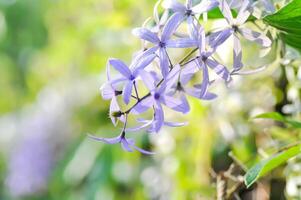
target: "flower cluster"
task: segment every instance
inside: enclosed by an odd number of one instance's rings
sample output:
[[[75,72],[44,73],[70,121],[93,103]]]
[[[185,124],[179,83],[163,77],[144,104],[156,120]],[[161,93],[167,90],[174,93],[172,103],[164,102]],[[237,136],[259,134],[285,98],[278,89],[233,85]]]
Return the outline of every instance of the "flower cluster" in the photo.
[[[157,8],[161,1],[156,4],[154,20],[156,24],[150,29],[142,27],[133,30],[133,34],[138,37],[143,41],[144,47],[133,59],[129,66],[119,59],[112,58],[108,60],[107,67],[107,82],[102,86],[101,90],[103,98],[107,100],[111,100],[110,109],[110,116],[113,123],[116,127],[118,121],[123,122],[123,127],[119,136],[112,138],[100,138],[90,135],[90,137],[96,140],[111,144],[121,143],[124,150],[129,151],[137,150],[145,154],[152,154],[152,152],[147,151],[135,146],[134,140],[126,138],[126,133],[146,129],[150,132],[159,132],[163,126],[177,127],[185,125],[185,123],[174,123],[165,121],[164,116],[164,108],[167,107],[177,112],[188,113],[190,109],[186,96],[191,96],[203,100],[212,100],[217,96],[209,91],[211,85],[217,78],[223,80],[226,84],[231,81],[233,75],[239,74],[243,67],[242,58],[242,50],[239,38],[243,37],[249,41],[258,43],[264,48],[271,46],[271,40],[263,34],[249,29],[244,26],[252,14],[252,3],[248,0],[244,0],[234,6],[225,0],[203,0],[195,6],[192,0],[186,0],[185,5],[175,0],[166,0],[161,4],[166,11],[160,16],[158,13]],[[223,28],[206,33],[203,26],[200,23],[199,17],[216,8],[219,9],[228,24]],[[216,50],[229,38],[233,39],[233,65],[230,70],[223,64],[217,61],[214,57]],[[137,115],[145,112],[151,109],[153,112],[152,119],[137,119],[140,126],[132,128],[127,127],[129,114]],[[191,49],[190,53],[178,62],[173,61],[168,53],[168,49],[176,49],[178,48]],[[190,85],[191,80],[198,73],[202,77],[199,84]],[[186,26],[187,33],[179,33],[179,26],[183,24]],[[112,67],[119,75],[113,78],[111,72]],[[125,110],[121,110],[120,102],[122,97],[123,105],[127,105]],[[141,87],[147,88],[147,92],[141,96]],[[211,77],[212,72],[216,74],[215,78]]]

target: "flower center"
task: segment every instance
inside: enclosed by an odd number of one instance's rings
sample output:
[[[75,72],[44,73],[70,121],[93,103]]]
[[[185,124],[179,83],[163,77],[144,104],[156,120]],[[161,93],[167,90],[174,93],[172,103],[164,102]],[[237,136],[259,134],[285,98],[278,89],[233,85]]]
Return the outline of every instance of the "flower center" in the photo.
[[[160,94],[159,93],[156,93],[155,92],[154,97],[157,101],[160,97]]]
[[[239,30],[237,25],[232,25],[232,30],[233,28],[234,32],[238,32],[238,30]]]
[[[167,45],[165,43],[160,41],[159,45],[162,49],[163,48]]]
[[[205,55],[204,56],[203,54],[201,58],[203,62],[204,62],[209,58]]]
[[[181,91],[183,90],[183,88],[180,82],[178,82],[177,85],[176,90]]]
[[[193,13],[191,9],[187,9],[185,14],[187,15],[185,16],[191,16]]]
[[[122,94],[122,91],[116,91],[118,90],[114,91],[116,97],[117,96],[118,96]]]
[[[132,81],[136,78],[134,77],[136,76],[130,75],[129,79]]]

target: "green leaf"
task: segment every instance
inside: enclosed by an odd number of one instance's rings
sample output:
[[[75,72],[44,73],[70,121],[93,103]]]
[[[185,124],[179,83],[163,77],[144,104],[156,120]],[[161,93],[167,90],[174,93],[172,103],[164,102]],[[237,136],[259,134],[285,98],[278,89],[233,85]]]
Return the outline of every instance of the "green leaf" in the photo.
[[[253,118],[260,118],[271,119],[281,122],[291,125],[294,128],[301,128],[301,122],[296,121],[288,118],[284,116],[279,113],[275,112],[271,112],[267,113],[264,113],[256,116]]]
[[[245,184],[248,188],[260,178],[262,177],[273,170],[281,165],[291,158],[301,153],[301,145],[297,145],[279,153],[274,155],[271,157],[267,159],[262,161],[255,165],[245,174],[244,179]]]
[[[300,44],[301,38],[301,0],[293,0],[292,2],[288,4],[277,12],[271,15],[266,16],[263,20],[268,24],[274,27],[283,32],[280,37],[289,45],[299,50],[301,50],[301,42]]]

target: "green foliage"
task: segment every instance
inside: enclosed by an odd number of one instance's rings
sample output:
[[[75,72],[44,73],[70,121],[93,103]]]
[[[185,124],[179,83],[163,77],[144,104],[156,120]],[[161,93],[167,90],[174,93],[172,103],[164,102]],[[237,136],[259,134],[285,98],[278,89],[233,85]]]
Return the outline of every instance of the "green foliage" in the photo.
[[[275,112],[268,112],[270,113],[265,113],[255,116],[255,118],[260,118],[271,119],[281,122],[288,124],[294,128],[301,128],[301,122],[296,121],[291,119],[284,116],[279,113]]]
[[[277,12],[271,15],[266,16],[264,19],[265,22],[281,31],[280,37],[289,45],[301,51],[301,0],[294,0],[286,6],[281,9]]]
[[[281,165],[291,158],[296,156],[297,155],[301,152],[301,145],[297,145],[279,153],[274,155],[267,159],[260,162],[251,168],[246,174],[244,178],[245,184],[248,188],[249,187],[259,179],[265,175]]]

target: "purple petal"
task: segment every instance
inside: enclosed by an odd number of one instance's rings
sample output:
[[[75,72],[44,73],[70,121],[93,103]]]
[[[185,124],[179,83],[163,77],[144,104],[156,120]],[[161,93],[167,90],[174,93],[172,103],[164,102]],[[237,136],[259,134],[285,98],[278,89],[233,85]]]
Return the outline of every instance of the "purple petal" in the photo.
[[[186,7],[182,4],[178,2],[175,0],[167,0],[163,1],[163,5],[162,3],[163,8],[167,9],[171,9],[172,11],[177,12],[185,13],[186,9]]]
[[[116,144],[120,142],[121,141],[121,137],[120,136],[113,138],[103,138],[94,136],[89,134],[88,137],[89,137],[94,140],[103,142],[109,144]]]
[[[133,82],[132,81],[128,81],[128,83],[124,86],[123,93],[123,99],[126,104],[129,104],[132,92],[133,84]]]
[[[115,95],[115,91],[111,86],[109,83],[105,83],[101,88],[101,94],[103,99],[108,100],[112,99]]]
[[[181,13],[174,13],[167,22],[162,31],[161,41],[164,42],[166,42],[173,34],[180,24],[181,24],[185,17],[185,15]]]
[[[130,145],[128,141],[127,142],[126,138],[121,138],[121,145],[124,150],[129,152],[133,152],[133,151],[130,147]]]
[[[253,31],[247,28],[239,28],[239,31],[243,37],[250,41],[255,42],[259,44],[264,47],[270,47],[272,43],[270,39],[263,34],[258,32]]]
[[[233,65],[234,71],[238,71],[243,67],[242,60],[242,53],[241,44],[239,38],[235,35],[233,35],[234,46],[233,51]]]
[[[169,70],[169,62],[166,50],[165,48],[160,48],[159,50],[160,66],[162,74],[162,75],[164,78],[167,77]]]
[[[152,124],[153,122],[153,120],[145,120],[140,122],[144,123],[143,124],[136,127],[131,128],[127,128],[126,131],[129,132],[134,132],[142,130],[145,128],[146,128]]]
[[[195,40],[194,40],[190,38],[179,38],[181,39],[169,40],[166,42],[166,47],[171,48],[186,48],[193,47],[197,45]]]
[[[200,3],[192,8],[192,11],[197,14],[201,14],[205,12],[207,12],[212,9],[218,6],[219,5],[218,1],[214,0],[202,0],[201,3]]]
[[[110,112],[109,110],[110,114],[110,117],[112,121],[112,122],[114,125],[115,126],[117,125],[117,121],[116,118],[111,115],[114,111],[115,112],[120,111],[120,108],[117,102],[117,99],[114,97],[113,97],[110,104]]]
[[[228,29],[214,33],[211,34],[210,37],[209,45],[213,48],[215,49],[216,48],[225,42],[233,33],[233,29],[231,28]]]
[[[157,101],[154,105],[155,109],[154,120],[153,124],[155,133],[156,132],[160,132],[158,131],[160,130],[164,123],[164,114],[163,109],[160,103],[158,102]]]
[[[230,7],[229,6],[226,0],[221,0],[221,4],[220,2],[219,7],[223,15],[227,21],[228,23],[232,25],[234,22]]]
[[[181,112],[185,114],[188,112],[189,112],[189,107],[186,106],[188,105],[182,104],[184,103],[180,100],[166,95],[161,99],[163,100],[161,100],[163,104],[164,104],[168,107],[176,111]]]
[[[149,90],[150,91],[151,91],[155,90],[156,86],[155,81],[152,75],[148,72],[144,70],[140,70],[139,73],[140,76],[145,85]]]
[[[156,46],[153,47],[146,50],[139,54],[134,58],[133,62],[138,62],[136,63],[140,62],[141,59],[145,59],[146,57],[150,56],[156,52],[159,48],[160,47],[156,45]]]
[[[156,44],[158,44],[160,41],[157,35],[149,30],[145,28],[137,28],[133,29],[132,33],[136,36],[142,39],[150,42]]]
[[[133,145],[132,147],[143,154],[148,155],[153,155],[156,153],[149,151],[145,150]]]
[[[131,74],[131,72],[127,65],[121,61],[122,60],[112,58],[112,59],[109,60],[110,65],[112,66],[124,76],[124,77],[129,78],[130,78]]]
[[[190,9],[192,7],[193,3],[192,1],[194,0],[186,0],[186,8]]]
[[[146,68],[147,66],[151,64],[156,57],[155,53],[150,55],[143,58],[143,56],[138,63],[133,67],[133,75],[136,76],[138,75],[139,70]]]
[[[241,6],[238,14],[236,18],[238,26],[239,25],[241,25],[246,22],[251,13],[248,9],[248,8],[250,5],[250,1],[248,0],[243,0],[243,2]]]
[[[180,65],[176,65],[170,72],[163,83],[162,82],[162,86],[165,86],[163,87],[159,87],[161,88],[157,91],[160,93],[164,93],[162,92],[166,90],[169,91],[176,83],[177,85],[177,81],[178,81],[181,70],[181,69]]]
[[[181,71],[180,77],[180,81],[182,85],[186,85],[191,79],[195,74],[195,73],[199,71],[199,69],[196,65],[196,62],[191,62],[186,65],[185,66]]]
[[[208,58],[206,62],[209,67],[213,70],[214,70],[217,75],[218,75],[227,82],[231,81],[229,80],[231,79],[230,74],[227,68],[221,64],[213,60],[209,59]]]
[[[136,114],[140,114],[147,111],[149,108],[153,106],[154,102],[152,97],[148,97],[144,99],[133,107],[133,110],[132,108],[131,113]]]
[[[173,127],[180,127],[188,125],[188,123],[186,122],[180,123],[182,122],[164,122],[165,127],[166,126]]]

